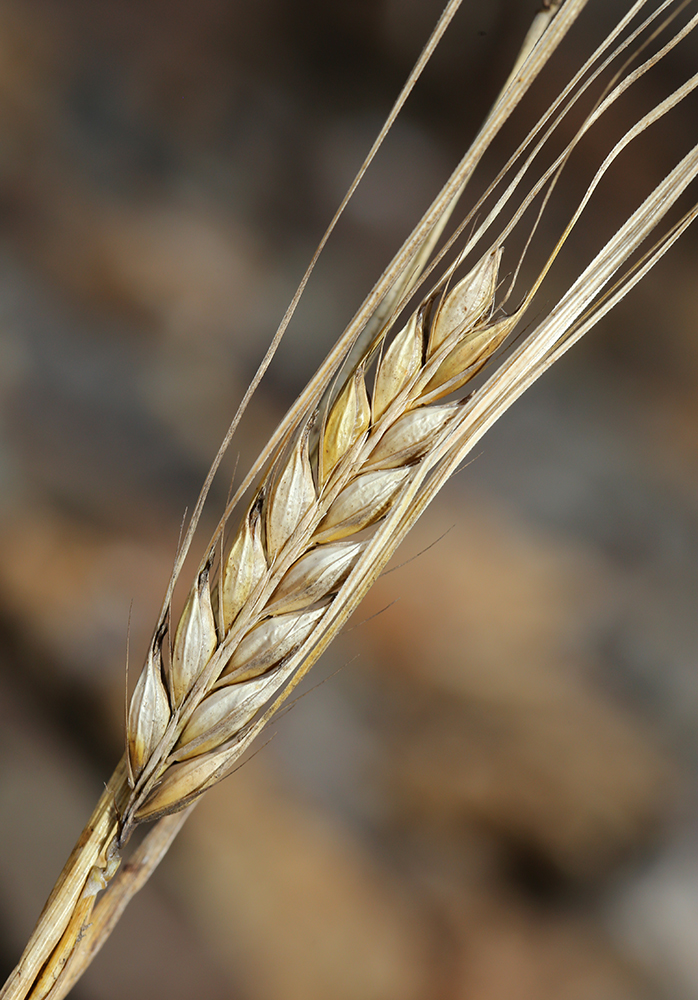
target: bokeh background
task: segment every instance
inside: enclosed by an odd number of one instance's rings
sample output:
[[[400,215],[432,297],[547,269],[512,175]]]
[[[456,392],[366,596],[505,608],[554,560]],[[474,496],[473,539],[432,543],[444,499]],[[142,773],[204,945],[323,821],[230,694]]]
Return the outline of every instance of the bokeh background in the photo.
[[[511,410],[420,523],[368,600],[263,749],[204,800],[73,995],[88,1000],[192,1000],[687,1000],[698,997],[698,478],[698,375],[696,235],[689,233],[641,287]],[[140,665],[171,566],[181,520],[319,237],[439,13],[440,0],[0,0],[0,955],[8,972],[122,748],[126,631],[131,603],[131,662]],[[249,461],[464,150],[506,75],[536,6],[528,0],[468,0],[335,237],[236,445],[242,465]],[[609,176],[551,286],[553,295],[618,217],[630,210],[695,135],[696,109],[688,107]],[[569,69],[627,5],[594,1],[510,133],[515,139]],[[581,150],[540,229],[546,247],[607,147],[612,127],[603,125]],[[618,121],[631,121],[695,68],[698,43],[690,41],[618,108]],[[226,484],[213,497],[209,528]]]

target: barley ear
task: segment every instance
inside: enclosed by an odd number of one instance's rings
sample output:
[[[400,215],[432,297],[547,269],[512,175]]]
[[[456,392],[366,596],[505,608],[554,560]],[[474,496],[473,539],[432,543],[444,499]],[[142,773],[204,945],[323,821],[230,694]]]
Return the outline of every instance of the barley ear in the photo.
[[[500,415],[652,266],[698,215],[696,205],[644,252],[641,245],[698,172],[698,146],[691,150],[613,236],[561,298],[463,400],[433,405],[472,380],[495,356],[520,319],[603,174],[624,147],[698,85],[697,74],[630,128],[609,154],[519,309],[507,317],[495,300],[503,244],[540,192],[552,188],[567,157],[586,130],[659,55],[626,72],[628,61],[563,152],[531,186],[497,236],[488,233],[550,135],[607,58],[626,57],[622,35],[644,8],[638,0],[554,101],[485,195],[496,202],[492,209],[478,200],[445,247],[457,260],[436,254],[437,278],[396,337],[391,326],[418,295],[420,275],[476,165],[587,1],[549,2],[537,16],[522,58],[468,151],[267,444],[230,501],[200,565],[175,634],[170,664],[162,663],[162,643],[169,630],[173,592],[215,474],[247,402],[269,362],[308,277],[307,272],[211,467],[177,556],[152,645],[129,711],[127,750],[51,896],[19,964],[3,990],[1,1000],[60,1000],[90,959],[85,946],[95,893],[114,874],[118,850],[136,823],[182,810],[229,772],[341,628],[416,519]],[[451,0],[389,119],[393,119],[459,2]],[[224,536],[234,508],[251,494],[254,498],[225,558]],[[116,912],[123,870],[102,896],[103,909]],[[313,416],[327,399],[332,400],[314,446],[309,446]],[[451,288],[456,266],[477,254],[479,262]],[[657,5],[640,27],[648,33],[669,3]],[[211,604],[211,585],[220,594],[219,634]],[[167,818],[161,843],[163,852],[178,825]],[[675,34],[665,51],[697,23],[694,17]],[[377,368],[370,401],[364,372]],[[340,376],[347,379],[336,400],[332,394]],[[494,190],[505,177],[503,194]],[[127,760],[134,780],[129,788]]]

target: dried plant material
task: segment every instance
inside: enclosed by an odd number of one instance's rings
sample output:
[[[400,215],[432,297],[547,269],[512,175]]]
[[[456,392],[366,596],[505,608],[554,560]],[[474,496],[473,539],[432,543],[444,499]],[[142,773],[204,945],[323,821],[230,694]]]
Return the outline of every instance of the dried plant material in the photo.
[[[62,986],[61,978],[66,967],[68,948],[74,947],[82,927],[82,920],[87,921],[96,896],[88,895],[86,903],[83,894],[95,867],[106,869],[118,832],[121,810],[124,806],[127,786],[127,768],[123,759],[115,770],[39,919],[23,956],[2,991],[3,998],[26,997],[38,987],[40,980],[52,990],[51,980]]]
[[[137,779],[165,733],[170,717],[170,709],[169,700],[162,677],[162,656],[159,642],[156,642],[150,649],[144,668],[140,676],[132,697],[128,721],[128,747],[131,775]]]
[[[414,313],[406,325],[394,339],[381,361],[376,374],[372,403],[372,414],[374,423],[378,421],[397,395],[417,372],[421,366],[423,349],[423,314],[421,310]]]
[[[370,424],[371,410],[366,389],[363,368],[359,367],[350,379],[330,411],[324,432],[319,466],[320,470],[319,479],[322,486],[337,464],[357,441],[367,433]]]
[[[234,654],[223,673],[220,683],[237,682],[257,677],[288,656],[298,648],[322,616],[324,608],[302,613],[291,613],[275,616],[264,621],[251,630],[240,642]]]
[[[318,530],[314,536],[314,541],[319,543],[335,541],[360,531],[378,521],[387,511],[400,488],[409,475],[408,469],[368,472],[359,476],[341,492],[320,524]]]
[[[180,760],[199,755],[221,744],[241,730],[268,700],[271,693],[280,682],[277,670],[263,675],[219,688],[208,695],[195,711],[180,738],[173,756]],[[189,746],[194,740],[198,741],[194,747]],[[200,739],[205,736],[209,736],[204,742]]]
[[[435,320],[431,326],[428,347],[428,356],[432,356],[445,340],[458,329],[466,326],[472,330],[491,317],[503,247],[498,247],[490,254],[485,256],[449,293],[439,309]]]
[[[267,565],[262,540],[261,519],[260,512],[256,509],[244,519],[242,527],[234,541],[227,559],[223,576],[222,604],[224,631],[228,631],[256,585],[267,570]]]
[[[266,512],[266,543],[269,560],[273,560],[295,529],[303,516],[316,499],[315,487],[308,454],[308,438],[309,432],[307,428],[300,436],[287,462],[273,484],[267,499]]]
[[[167,778],[169,768],[213,751],[218,764],[200,790],[224,774],[230,760],[247,744],[241,732],[278,689],[287,678],[277,669],[282,665],[296,669],[302,648],[317,632],[369,543],[341,541],[371,528],[387,516],[412,479],[414,470],[446,433],[462,409],[457,403],[436,407],[423,404],[465,383],[495,351],[518,320],[518,314],[475,330],[461,317],[470,312],[475,323],[491,310],[501,250],[495,250],[445,297],[446,316],[460,324],[446,332],[440,345],[427,360],[417,353],[418,365],[380,417],[371,424],[372,411],[361,362],[335,401],[312,454],[309,447],[309,416],[291,448],[277,459],[270,487],[263,483],[251,512],[239,528],[223,568],[223,632],[219,646],[210,616],[207,642],[199,642],[200,659],[190,653],[191,636],[199,635],[201,608],[208,609],[208,564],[202,568],[199,586],[190,599],[178,627],[173,660],[181,677],[187,663],[188,691],[176,690],[176,705],[187,704],[147,764],[143,761],[124,825],[152,812],[145,806],[154,795],[159,813],[184,806],[194,794],[191,775],[200,773],[196,768],[178,769],[176,783]],[[407,325],[410,335],[434,342],[432,327],[444,314],[433,305],[441,299],[438,289],[417,307]],[[257,686],[243,699],[243,692],[219,694],[226,688],[276,672],[275,682]],[[401,355],[389,351],[378,362],[378,373]],[[256,511],[264,502],[266,529],[262,537]],[[322,480],[324,466],[328,477],[318,496],[314,482]],[[457,370],[458,359],[465,358],[466,370]],[[182,800],[175,799],[175,788],[183,788]]]
[[[210,753],[196,756],[193,760],[172,764],[145,804],[139,808],[135,818],[140,822],[167,814],[173,811],[173,807],[180,803],[189,804],[220,769],[222,764],[219,755]]]
[[[420,393],[421,398],[431,401],[441,398],[455,391],[476,374],[491,356],[502,344],[520,320],[521,312],[519,311],[513,315],[480,330],[476,328],[457,340],[456,344],[440,363],[429,379],[430,369],[425,370],[424,379],[426,383]],[[436,360],[440,357],[440,352],[434,356]],[[446,341],[447,345],[451,338]]]
[[[270,613],[277,614],[299,610],[317,602],[330,595],[345,579],[363,548],[362,543],[348,542],[337,542],[317,547],[298,560],[285,575],[272,595],[267,609]]]
[[[645,5],[639,0],[551,105],[488,190],[464,218],[433,264],[440,267],[431,289],[417,293],[423,271],[477,163],[580,12],[586,0],[568,0],[539,12],[516,68],[468,152],[279,427],[229,503],[210,542],[175,633],[166,699],[157,684],[160,666],[151,656],[129,712],[127,745],[134,786],[129,789],[123,764],[118,779],[119,820],[101,830],[99,871],[108,872],[108,852],[128,839],[134,824],[181,810],[232,770],[243,753],[349,617],[417,518],[496,419],[660,258],[698,214],[691,208],[637,263],[630,259],[698,173],[698,146],[685,156],[617,231],[563,296],[540,318],[515,350],[495,364],[496,354],[524,316],[556,256],[605,171],[627,144],[698,85],[698,74],[641,119],[608,154],[570,222],[512,316],[503,312],[510,292],[498,294],[499,269],[506,241],[539,195],[548,196],[566,160],[591,124],[698,22],[698,15],[640,67],[627,61],[557,159],[521,195],[520,188],[539,151],[585,91],[589,77],[626,53],[621,37]],[[41,974],[41,991],[56,1000],[75,973],[63,971],[80,953],[82,892],[88,880],[78,849],[56,891],[66,902],[49,933],[44,919],[1,1000],[24,1000]],[[288,313],[214,461],[180,548],[155,633],[161,643],[169,633],[173,593],[215,474],[242,412],[286,326]],[[466,385],[489,361],[493,368],[477,389],[451,405],[431,405]],[[227,525],[240,501],[251,495],[255,498],[225,556]],[[653,29],[654,19],[670,0],[629,33],[632,42]],[[493,235],[489,231],[516,193],[521,203]],[[217,634],[208,577],[216,586],[222,611]],[[414,299],[405,327],[395,337],[391,332],[412,295]],[[453,15],[459,0],[450,0],[434,39]],[[467,275],[450,287],[463,261],[474,261]],[[326,411],[341,371],[345,387]],[[328,412],[325,420],[310,444],[316,414]],[[374,365],[372,400],[364,376]]]
[[[516,315],[474,330],[462,317],[470,313],[475,323],[492,310],[501,249],[488,253],[465,282],[459,282],[442,303],[455,328],[442,327],[443,341],[427,360],[419,350],[417,366],[379,418],[371,423],[372,409],[365,383],[363,363],[359,364],[332,407],[313,453],[309,447],[310,416],[306,419],[294,445],[277,459],[270,488],[264,482],[251,511],[239,528],[223,570],[223,634],[219,646],[212,631],[189,675],[189,690],[179,698],[188,705],[146,764],[142,764],[124,825],[151,813],[148,803],[154,797],[158,814],[182,807],[196,794],[192,776],[202,774],[192,762],[206,754],[208,777],[199,792],[220,778],[248,741],[245,728],[256,715],[264,723],[260,710],[274,711],[270,700],[299,664],[304,644],[312,642],[370,543],[341,540],[365,531],[386,518],[413,478],[414,471],[449,430],[463,408],[458,402],[438,407],[423,405],[467,381],[499,346],[520,317]],[[198,625],[196,595],[207,608],[208,566],[178,626],[175,654],[180,662]],[[410,335],[434,342],[432,326],[443,317],[438,289],[417,307],[407,325]],[[402,355],[389,351],[378,362],[378,374]],[[265,497],[266,531],[262,537],[256,512]],[[264,677],[263,683],[234,692],[227,689]],[[317,496],[314,483],[322,480],[324,466],[328,478]],[[466,370],[457,370],[458,359],[465,358]],[[167,774],[176,765],[176,781]],[[185,757],[193,766],[181,770]],[[182,788],[182,799],[176,799],[176,788]]]
[[[205,569],[200,575],[197,584],[191,592],[177,629],[172,656],[171,673],[171,691],[174,704],[180,705],[189,692],[192,685],[208,662],[217,646],[216,628],[212,609],[209,582],[209,570]]]
[[[435,437],[455,415],[459,404],[455,403],[437,407],[422,407],[404,414],[390,427],[372,451],[367,464],[367,468],[391,469],[409,465],[423,457]]]

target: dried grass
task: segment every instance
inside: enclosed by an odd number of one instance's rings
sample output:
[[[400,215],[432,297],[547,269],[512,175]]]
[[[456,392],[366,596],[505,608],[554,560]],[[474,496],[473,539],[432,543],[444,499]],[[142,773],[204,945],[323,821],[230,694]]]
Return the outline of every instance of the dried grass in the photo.
[[[687,6],[667,1],[643,18],[640,0],[566,87],[437,255],[434,251],[478,161],[584,7],[586,0],[567,0],[538,14],[516,67],[473,144],[237,490],[208,546],[176,628],[171,621],[172,596],[213,478],[245,408],[285,330],[312,269],[316,255],[217,456],[181,545],[162,611],[128,711],[127,750],[52,895],[20,963],[1,994],[7,1000],[64,996],[103,942],[131,896],[147,879],[199,795],[226,776],[351,614],[416,519],[488,429],[517,398],[631,288],[694,220],[696,206],[667,228],[642,257],[637,252],[698,173],[698,145],[685,156],[617,231],[563,296],[496,367],[491,362],[521,322],[548,271],[603,175],[628,144],[698,86],[698,75],[645,115],[607,155],[570,223],[517,308],[504,312],[519,273],[502,283],[500,268],[505,245],[533,204],[543,211],[563,166],[582,137],[615,101],[693,28],[698,16],[689,20],[630,73],[629,60],[613,75],[614,67]],[[528,173],[560,123],[604,72],[612,78],[574,136],[526,191]],[[459,5],[451,1],[347,197],[351,194]],[[120,852],[136,823],[159,820],[123,873],[116,876]],[[485,367],[488,371],[472,393],[453,399]],[[396,334],[392,327],[410,301],[407,318]],[[242,501],[245,510],[230,537],[229,528]],[[466,276],[458,276],[464,260],[471,262]],[[502,215],[506,221],[493,236],[491,231]],[[92,912],[98,892],[109,887]],[[319,245],[322,250],[338,216]]]

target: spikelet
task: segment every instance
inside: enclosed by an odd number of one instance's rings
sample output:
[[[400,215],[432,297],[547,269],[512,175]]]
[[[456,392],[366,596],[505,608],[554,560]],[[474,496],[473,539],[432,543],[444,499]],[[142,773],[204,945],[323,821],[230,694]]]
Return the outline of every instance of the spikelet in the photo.
[[[244,520],[241,528],[231,547],[224,569],[222,599],[224,630],[228,631],[256,585],[268,569],[262,540],[261,519],[259,511],[255,508]]]
[[[149,651],[144,668],[136,685],[131,701],[127,725],[130,772],[133,779],[137,779],[163,736],[170,718],[170,709],[169,700],[162,676],[162,665],[161,642],[156,638]]]
[[[438,407],[420,407],[401,416],[386,432],[371,453],[365,467],[371,469],[392,469],[407,466],[420,459],[429,449],[432,442],[437,435],[455,415],[458,404],[453,403]]]
[[[295,563],[285,575],[272,595],[267,610],[271,614],[277,614],[299,610],[319,601],[328,596],[341,585],[364,547],[361,543],[339,541],[332,544],[321,545],[313,549]]]
[[[184,808],[188,802],[199,794],[220,769],[222,765],[220,755],[214,752],[197,756],[191,760],[171,764],[164,776],[153,792],[143,804],[139,804],[135,812],[135,820],[139,822],[153,819],[158,816]]]
[[[419,396],[423,402],[433,402],[459,389],[477,373],[508,336],[521,318],[521,313],[517,312],[501,320],[483,328],[470,331],[456,342],[452,349],[433,371],[434,365],[427,366],[418,386]],[[440,357],[436,354],[434,362]]]
[[[209,584],[209,568],[205,567],[190,594],[176,632],[172,656],[170,683],[172,700],[175,706],[179,706],[184,700],[194,682],[209,661],[217,645],[216,627],[212,608]]]
[[[351,378],[335,402],[329,414],[325,428],[319,460],[319,484],[322,486],[340,460],[358,440],[367,433],[371,418],[371,410],[366,389],[363,369],[361,365]]]
[[[230,661],[223,672],[221,683],[227,678],[237,682],[258,676],[295,651],[308,636],[323,613],[324,608],[303,613],[291,613],[275,616],[262,622],[244,636]]]
[[[268,560],[271,562],[287,541],[304,515],[316,499],[315,486],[308,451],[309,427],[300,436],[285,465],[273,483],[266,503],[266,544]]]
[[[400,488],[408,477],[409,473],[405,468],[396,470],[368,472],[359,476],[342,491],[334,502],[321,522],[314,538],[314,542],[328,542],[337,540],[358,532],[378,521],[388,510]]]
[[[376,423],[403,387],[418,371],[422,363],[423,341],[423,310],[418,310],[411,317],[407,324],[396,336],[380,362],[376,375],[372,403],[372,422]]]
[[[491,316],[503,248],[498,247],[482,259],[448,294],[438,310],[430,330],[427,352],[427,356],[431,357],[448,336],[459,329],[473,329],[481,325]]]
[[[183,760],[201,754],[218,746],[234,735],[247,724],[268,700],[270,695],[280,682],[278,669],[261,676],[217,689],[207,696],[193,713],[178,742],[172,759]],[[197,741],[192,748],[192,741]]]

